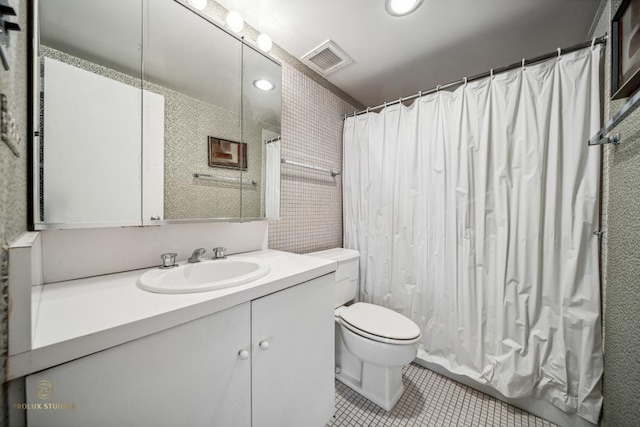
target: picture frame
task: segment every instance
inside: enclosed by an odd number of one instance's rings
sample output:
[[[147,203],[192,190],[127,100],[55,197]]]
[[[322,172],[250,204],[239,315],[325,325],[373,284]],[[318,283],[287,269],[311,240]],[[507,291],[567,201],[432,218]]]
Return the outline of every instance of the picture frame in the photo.
[[[611,87],[612,99],[617,99],[629,97],[640,88],[640,0],[624,0],[618,9],[612,21],[612,66]]]
[[[216,167],[232,169],[247,170],[247,144],[245,143],[227,140],[210,136],[208,138],[208,161],[209,167]]]

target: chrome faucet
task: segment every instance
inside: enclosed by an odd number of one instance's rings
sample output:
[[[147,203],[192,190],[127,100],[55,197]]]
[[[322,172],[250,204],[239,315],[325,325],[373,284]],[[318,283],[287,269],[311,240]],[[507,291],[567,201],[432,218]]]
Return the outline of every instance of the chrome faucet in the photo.
[[[199,248],[199,249],[194,250],[191,256],[188,260],[189,263],[197,263],[201,261],[200,259],[206,252],[207,251],[203,248]]]
[[[215,247],[217,248],[213,248],[214,255],[213,258],[215,260],[226,259],[226,255],[225,254],[226,248],[224,247]]]

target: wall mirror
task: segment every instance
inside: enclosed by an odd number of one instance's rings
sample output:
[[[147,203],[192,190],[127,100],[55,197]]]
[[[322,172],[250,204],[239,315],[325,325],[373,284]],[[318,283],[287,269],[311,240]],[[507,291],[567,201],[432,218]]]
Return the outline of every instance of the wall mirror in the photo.
[[[242,195],[242,210],[244,216],[257,218],[264,217],[271,219],[280,218],[280,154],[281,112],[281,67],[256,51],[245,46],[243,50],[242,136],[247,145],[248,164],[247,181],[260,183],[257,185],[245,185]]]
[[[141,218],[142,183],[141,178],[142,96],[142,1],[118,0],[107,2],[72,0],[40,0],[38,4],[39,34],[39,57],[35,59],[39,86],[34,115],[39,121],[33,129],[39,129],[35,154],[34,222],[37,230],[39,224],[100,224],[139,225]]]
[[[39,130],[34,149],[34,186],[33,191],[34,229],[154,225],[179,222],[275,218],[279,217],[279,150],[274,162],[276,144],[265,142],[279,139],[281,115],[281,65],[218,26],[207,17],[178,0],[39,0],[37,10],[39,41],[34,73],[39,95],[34,105],[35,129]],[[259,80],[270,81],[274,87],[263,91],[253,84]]]

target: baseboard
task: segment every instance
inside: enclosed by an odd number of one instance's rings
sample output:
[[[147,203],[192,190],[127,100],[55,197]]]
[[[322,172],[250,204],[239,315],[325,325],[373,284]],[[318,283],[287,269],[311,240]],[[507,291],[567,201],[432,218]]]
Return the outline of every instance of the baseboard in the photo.
[[[507,398],[494,389],[484,384],[480,384],[468,377],[452,373],[445,368],[434,363],[428,362],[416,356],[414,363],[479,391],[537,416],[545,419],[563,427],[597,427],[576,414],[569,414],[562,411],[558,408],[550,403],[532,397],[524,398]]]

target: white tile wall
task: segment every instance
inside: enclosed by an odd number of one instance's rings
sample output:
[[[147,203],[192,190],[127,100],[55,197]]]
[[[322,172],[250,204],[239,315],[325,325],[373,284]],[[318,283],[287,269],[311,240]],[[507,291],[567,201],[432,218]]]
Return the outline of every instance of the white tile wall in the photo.
[[[316,82],[306,74],[287,63],[283,63],[282,138],[282,156],[287,159],[335,170],[342,171],[342,144],[343,116],[357,110],[354,106]],[[280,220],[269,222],[269,247],[290,252],[302,253],[342,246],[342,176],[333,177],[328,173],[282,164],[282,207]]]

